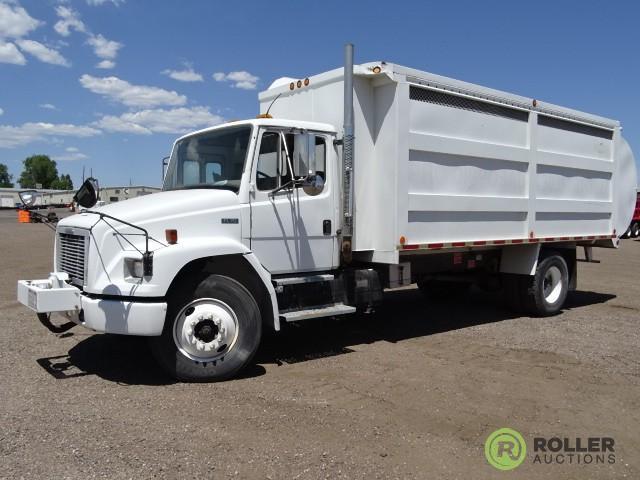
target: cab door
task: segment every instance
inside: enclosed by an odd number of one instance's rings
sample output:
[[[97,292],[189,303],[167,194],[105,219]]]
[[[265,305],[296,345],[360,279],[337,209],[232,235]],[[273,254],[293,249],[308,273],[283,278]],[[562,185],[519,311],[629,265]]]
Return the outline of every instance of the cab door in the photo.
[[[263,265],[273,274],[327,270],[335,268],[337,255],[335,183],[328,159],[332,137],[322,133],[272,129],[264,129],[260,132],[253,162],[250,200],[251,210],[251,248]]]

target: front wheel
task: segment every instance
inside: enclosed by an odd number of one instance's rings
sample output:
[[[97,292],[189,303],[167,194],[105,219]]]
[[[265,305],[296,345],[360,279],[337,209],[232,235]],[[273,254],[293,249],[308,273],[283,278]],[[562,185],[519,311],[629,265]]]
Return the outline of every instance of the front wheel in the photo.
[[[162,336],[151,338],[151,349],[154,356],[164,370],[176,379],[186,381],[217,381],[231,378],[250,362],[258,348],[260,342],[262,325],[260,311],[254,298],[244,286],[229,277],[218,275],[209,275],[190,292],[186,291],[176,293],[170,301]]]

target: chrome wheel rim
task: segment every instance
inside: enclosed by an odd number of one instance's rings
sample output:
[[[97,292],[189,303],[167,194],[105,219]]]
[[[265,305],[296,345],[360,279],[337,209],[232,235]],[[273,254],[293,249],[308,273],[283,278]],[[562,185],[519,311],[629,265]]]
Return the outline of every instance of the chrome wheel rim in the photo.
[[[238,319],[231,307],[218,299],[204,298],[190,302],[179,312],[174,323],[173,335],[175,344],[181,353],[192,360],[204,363],[214,361],[226,355],[234,348],[238,335]]]
[[[551,266],[545,274],[543,285],[543,294],[545,301],[551,304],[555,303],[559,299],[563,289],[562,280],[562,274],[560,270],[557,266]]]

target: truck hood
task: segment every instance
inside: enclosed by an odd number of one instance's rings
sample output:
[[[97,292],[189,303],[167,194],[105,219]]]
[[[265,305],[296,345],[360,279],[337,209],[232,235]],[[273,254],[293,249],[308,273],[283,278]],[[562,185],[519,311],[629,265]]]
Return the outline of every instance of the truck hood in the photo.
[[[200,216],[208,212],[239,205],[238,195],[228,190],[206,189],[183,190],[167,191],[143,196],[91,209],[143,227],[146,225],[169,222],[179,218],[181,223],[189,217]],[[59,222],[59,226],[69,226],[89,228],[97,221],[96,215],[89,213],[82,213],[65,218]]]

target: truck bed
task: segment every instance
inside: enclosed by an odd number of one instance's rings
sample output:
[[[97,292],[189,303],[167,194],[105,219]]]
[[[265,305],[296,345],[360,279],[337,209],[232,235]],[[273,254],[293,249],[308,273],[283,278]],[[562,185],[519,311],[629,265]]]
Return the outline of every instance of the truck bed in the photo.
[[[622,136],[619,122],[527,98],[396,65],[375,62],[355,67],[355,215],[354,252],[375,262],[398,263],[401,252],[427,253],[434,249],[561,241],[593,241],[602,246],[615,246],[619,235],[627,228],[635,202],[635,165],[632,152]],[[342,68],[311,77],[307,87],[290,90],[288,84],[275,86],[260,94],[261,112],[281,93],[271,110],[273,117],[331,123],[339,129],[343,113],[342,94]]]

